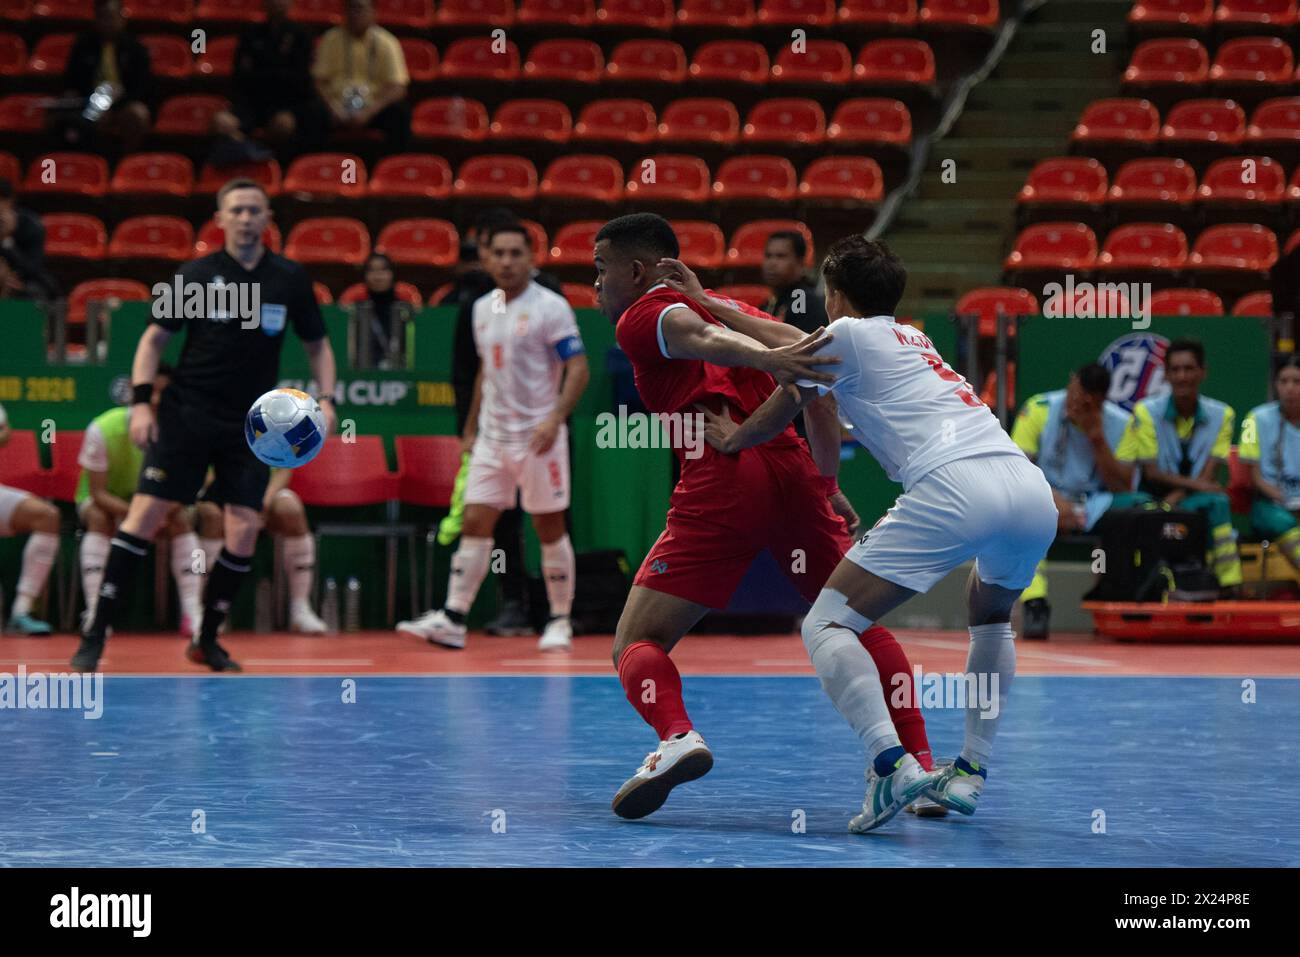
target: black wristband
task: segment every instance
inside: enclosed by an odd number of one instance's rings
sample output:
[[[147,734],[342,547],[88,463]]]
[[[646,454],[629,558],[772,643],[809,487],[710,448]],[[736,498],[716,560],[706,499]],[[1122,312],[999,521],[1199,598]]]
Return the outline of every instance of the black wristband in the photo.
[[[150,404],[152,397],[153,387],[152,383],[140,383],[132,386],[132,405],[139,404]]]

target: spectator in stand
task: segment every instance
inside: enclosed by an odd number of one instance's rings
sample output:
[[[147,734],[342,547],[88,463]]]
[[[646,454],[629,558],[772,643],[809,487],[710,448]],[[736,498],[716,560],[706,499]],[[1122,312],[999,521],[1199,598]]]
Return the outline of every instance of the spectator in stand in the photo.
[[[1291,252],[1280,257],[1274,265],[1270,274],[1270,285],[1272,293],[1273,311],[1275,316],[1289,315],[1294,323],[1300,316],[1300,245],[1297,245]],[[1293,336],[1300,331],[1293,324],[1292,331]]]
[[[120,138],[124,152],[134,152],[151,127],[150,101],[155,88],[148,50],[126,27],[119,0],[97,0],[95,7],[96,26],[79,34],[70,52],[63,80],[70,94],[85,101],[78,107],[83,122],[92,124],[95,129]],[[75,124],[67,130],[68,138],[75,140],[81,137],[81,128]]]
[[[296,153],[313,151],[322,148],[327,124],[326,108],[316,94],[311,75],[312,39],[304,29],[287,19],[292,0],[265,0],[266,22],[248,25],[241,34],[236,51],[233,75],[234,93],[232,110],[219,112],[214,118],[214,130],[220,138],[211,158],[217,166],[270,158],[268,152],[250,139],[257,131],[278,150]]]
[[[383,132],[391,150],[404,150],[410,138],[411,109],[406,100],[409,77],[400,44],[393,34],[375,24],[371,0],[347,0],[345,24],[329,29],[321,38],[312,72],[318,93],[328,109],[333,127],[356,130],[371,127]]]
[[[372,253],[365,264],[363,281],[368,296],[356,304],[356,323],[357,337],[353,354],[358,367],[387,369],[404,367],[407,323],[412,314],[407,304],[397,298],[395,270],[389,257],[381,253]],[[362,350],[365,340],[369,344],[368,354]]]
[[[763,310],[787,323],[810,333],[828,324],[824,300],[816,282],[808,278],[804,265],[808,250],[804,236],[796,230],[781,230],[773,233],[768,239],[765,247],[762,273],[764,282],[771,290],[771,296]]]
[[[4,278],[0,282],[0,294],[15,298],[43,299],[52,298],[57,294],[55,284],[44,268],[45,230],[40,218],[31,211],[17,206],[13,185],[8,180],[0,179],[0,258],[4,265]]]

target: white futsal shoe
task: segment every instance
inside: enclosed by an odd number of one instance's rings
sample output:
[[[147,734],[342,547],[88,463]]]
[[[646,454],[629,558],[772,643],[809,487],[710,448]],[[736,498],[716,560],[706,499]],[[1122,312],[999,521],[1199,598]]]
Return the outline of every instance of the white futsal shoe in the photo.
[[[700,778],[714,766],[712,753],[699,733],[693,730],[661,742],[656,750],[650,753],[637,771],[620,789],[613,799],[612,806],[614,813],[625,819],[638,819],[646,816],[661,808],[673,787]]]
[[[317,616],[306,603],[291,608],[289,626],[291,631],[306,634],[326,634],[327,627],[324,621]]]
[[[933,800],[924,791],[922,795],[906,806],[905,811],[920,817],[946,817],[949,809]],[[951,765],[951,761],[940,761],[935,763],[934,772],[942,772],[944,768]]]
[[[958,767],[954,764],[938,773],[926,793],[936,802],[946,807],[968,816],[973,815],[985,782],[985,775],[977,773],[972,774]]]
[[[932,784],[933,772],[926,772],[912,755],[908,754],[899,760],[893,772],[883,777],[878,775],[873,764],[869,764],[866,773],[867,789],[863,804],[863,811],[849,822],[849,831],[855,833],[865,833],[886,823],[906,805],[912,802]]]
[[[569,618],[565,616],[552,619],[546,625],[538,644],[538,651],[570,651],[572,647],[572,626]]]
[[[455,649],[462,649],[466,646],[467,629],[465,625],[453,622],[441,608],[427,612],[415,620],[399,622],[396,627],[397,631],[423,638],[429,643]]]

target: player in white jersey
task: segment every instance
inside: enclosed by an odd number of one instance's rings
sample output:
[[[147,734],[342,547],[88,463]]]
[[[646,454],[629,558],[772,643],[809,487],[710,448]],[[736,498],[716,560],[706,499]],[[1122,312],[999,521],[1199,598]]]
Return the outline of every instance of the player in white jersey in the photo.
[[[895,505],[847,553],[803,621],[802,637],[826,692],[860,737],[870,758],[863,811],[850,822],[851,831],[873,830],[922,793],[958,812],[973,814],[986,777],[986,764],[1016,665],[1010,611],[1055,537],[1057,515],[1051,491],[1041,471],[1022,453],[960,375],[950,369],[925,335],[892,319],[907,279],[903,265],[883,244],[852,235],[833,244],[823,264],[830,340],[817,354],[840,359],[834,384],[780,389],[743,424],[706,410],[706,439],[723,453],[733,453],[774,438],[819,391],[833,391],[857,438],[905,488]],[[970,641],[967,670],[997,700],[968,702],[963,750],[951,766],[928,775],[902,748],[890,722],[879,674],[855,636],[917,593],[927,591],[954,568],[972,557],[976,562],[968,583]],[[760,322],[712,301],[709,311],[732,328],[776,348],[804,335],[789,326]],[[678,263],[681,290],[696,297],[703,291]]]
[[[31,613],[34,604],[44,590],[49,575],[57,556],[60,518],[58,509],[51,503],[25,490],[0,485],[0,537],[27,534],[28,540],[24,548],[20,575],[6,627],[9,634],[45,637],[51,633],[51,625],[34,617]],[[5,410],[0,405],[0,448],[9,442],[11,434]]]
[[[396,629],[447,647],[463,648],[466,641],[465,619],[490,566],[494,527],[502,511],[514,507],[517,497],[532,520],[541,545],[542,564],[551,615],[538,645],[541,650],[569,650],[572,634],[569,616],[574,591],[575,559],[564,519],[571,494],[566,421],[588,383],[589,369],[574,314],[565,299],[532,280],[532,255],[527,232],[521,224],[499,225],[489,239],[488,269],[498,288],[473,303],[473,333],[481,364],[462,442],[470,453],[461,541],[452,561],[445,605],[412,621],[399,622]]]

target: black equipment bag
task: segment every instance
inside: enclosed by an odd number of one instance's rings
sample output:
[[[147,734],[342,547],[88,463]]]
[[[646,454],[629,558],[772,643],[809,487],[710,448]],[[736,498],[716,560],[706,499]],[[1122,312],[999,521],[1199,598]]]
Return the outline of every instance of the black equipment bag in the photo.
[[[1218,595],[1217,580],[1205,564],[1209,525],[1205,515],[1199,512],[1139,508],[1107,512],[1098,524],[1105,561],[1105,570],[1101,582],[1084,597],[1090,601],[1161,601],[1166,599],[1212,602]]]

